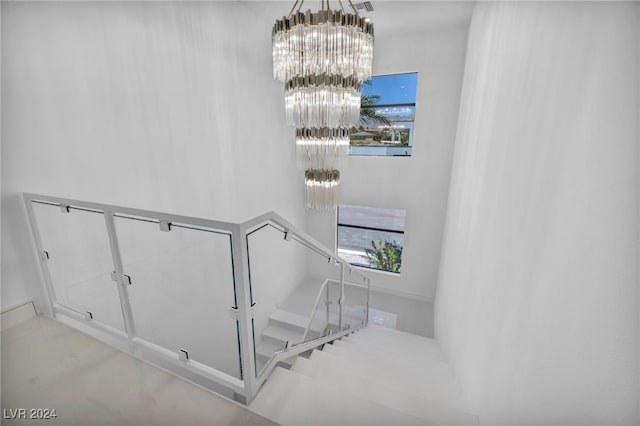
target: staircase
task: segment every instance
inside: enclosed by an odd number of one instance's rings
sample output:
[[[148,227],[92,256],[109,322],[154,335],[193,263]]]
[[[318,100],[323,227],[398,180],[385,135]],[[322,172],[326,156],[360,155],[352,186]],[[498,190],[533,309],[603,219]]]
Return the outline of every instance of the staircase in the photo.
[[[309,358],[298,357],[293,360],[290,370],[277,366],[250,406],[252,411],[283,425],[478,425],[478,418],[468,412],[455,379],[435,340],[398,331],[370,325],[361,330],[322,348],[313,350]]]
[[[209,390],[250,403],[251,410],[284,425],[378,425],[431,424],[464,425],[478,424],[477,418],[469,413],[447,364],[434,340],[366,324],[370,311],[371,278],[272,211],[239,224],[35,194],[24,194],[24,200],[42,270],[46,314],[135,357],[152,363]],[[248,239],[264,229],[275,230],[276,241],[260,235],[252,253],[254,277],[280,268],[257,266],[255,253],[271,254],[270,248],[290,244],[320,256],[327,269],[321,285],[313,279],[293,289],[294,282],[288,282],[279,294],[269,294],[269,287],[262,287],[262,295],[252,289]],[[193,247],[196,242],[199,248],[197,256],[165,256],[158,262],[158,253],[184,253],[183,247]],[[81,298],[68,298],[69,290],[81,282],[86,289]],[[207,324],[205,335],[201,334],[198,324]],[[215,289],[210,284],[223,275]],[[243,248],[246,241],[246,250],[230,250],[231,246]],[[294,291],[280,302],[286,290]],[[98,253],[86,259],[84,253]]]
[[[261,371],[264,366],[272,356],[274,352],[285,347],[286,342],[301,342],[308,321],[307,317],[291,312],[280,309],[275,311],[269,318],[268,325],[262,333],[256,347],[256,358],[258,371]],[[310,337],[317,337],[320,333],[314,329],[312,324]],[[290,367],[295,359],[289,359],[282,362],[285,365]]]

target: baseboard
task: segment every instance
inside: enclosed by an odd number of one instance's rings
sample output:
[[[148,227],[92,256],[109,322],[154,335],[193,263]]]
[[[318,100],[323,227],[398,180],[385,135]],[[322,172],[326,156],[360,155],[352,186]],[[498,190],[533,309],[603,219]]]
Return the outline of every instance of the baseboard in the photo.
[[[34,302],[33,300],[29,300],[10,307],[0,312],[0,322],[2,331],[19,324],[29,319],[33,318],[37,315]]]

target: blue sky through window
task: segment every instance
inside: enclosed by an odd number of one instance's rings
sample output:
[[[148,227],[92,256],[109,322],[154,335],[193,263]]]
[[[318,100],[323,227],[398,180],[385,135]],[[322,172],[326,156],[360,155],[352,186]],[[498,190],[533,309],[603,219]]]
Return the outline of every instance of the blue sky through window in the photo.
[[[408,73],[404,74],[398,74],[372,77],[369,84],[362,85],[362,95],[380,95],[381,97],[377,103],[378,105],[391,104],[397,104],[416,103],[417,73]]]

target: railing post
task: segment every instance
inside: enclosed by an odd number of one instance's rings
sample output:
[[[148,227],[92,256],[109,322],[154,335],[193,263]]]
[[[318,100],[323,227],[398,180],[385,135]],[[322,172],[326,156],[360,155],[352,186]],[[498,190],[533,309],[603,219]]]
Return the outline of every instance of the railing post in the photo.
[[[330,302],[330,297],[329,282],[327,282],[326,289],[326,304],[325,302],[326,310],[326,320],[327,324],[330,324],[330,306],[329,308]]]
[[[369,278],[367,278],[367,295],[366,310],[365,325],[368,325],[369,316],[370,300],[371,286],[371,282]]]
[[[42,257],[43,247],[40,235],[37,219],[36,219],[31,200],[23,193],[23,197],[32,234],[40,265],[40,270],[44,279],[44,294],[46,306],[37,306],[37,308],[45,310],[52,318],[56,317],[54,306],[55,294],[49,269],[45,259]]]
[[[240,358],[242,366],[242,378],[244,382],[245,402],[248,406],[253,399],[257,391],[256,369],[254,351],[253,328],[252,324],[253,320],[251,295],[250,288],[248,255],[248,251],[246,235],[246,227],[239,225],[234,228],[231,237],[234,281],[237,300],[238,321],[240,332],[239,340],[240,348]]]
[[[117,280],[117,287],[121,305],[126,332],[130,340],[135,336],[135,328],[131,306],[127,286],[123,281],[124,272],[114,220],[114,214],[112,211],[104,210],[104,215],[112,257],[113,265]]]
[[[341,263],[341,272],[340,287],[339,320],[339,330],[342,331],[343,329],[343,317],[344,295],[344,289],[345,269],[344,264]]]

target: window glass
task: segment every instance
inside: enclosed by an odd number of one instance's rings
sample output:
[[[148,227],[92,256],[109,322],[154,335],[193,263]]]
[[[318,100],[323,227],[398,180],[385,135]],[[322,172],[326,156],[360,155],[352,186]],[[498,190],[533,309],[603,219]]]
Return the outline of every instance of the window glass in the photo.
[[[350,155],[377,156],[410,156],[413,144],[417,79],[417,73],[409,73],[380,76],[375,76],[363,84],[362,92],[360,126],[351,129]]]
[[[399,273],[401,268],[406,210],[402,209],[368,207],[364,206],[338,205],[337,235],[337,247],[339,255],[353,265]]]
[[[379,104],[395,104],[416,103],[417,73],[407,73],[405,74],[396,74],[380,76],[373,76],[369,83],[364,84],[361,92],[363,96],[380,95]]]

